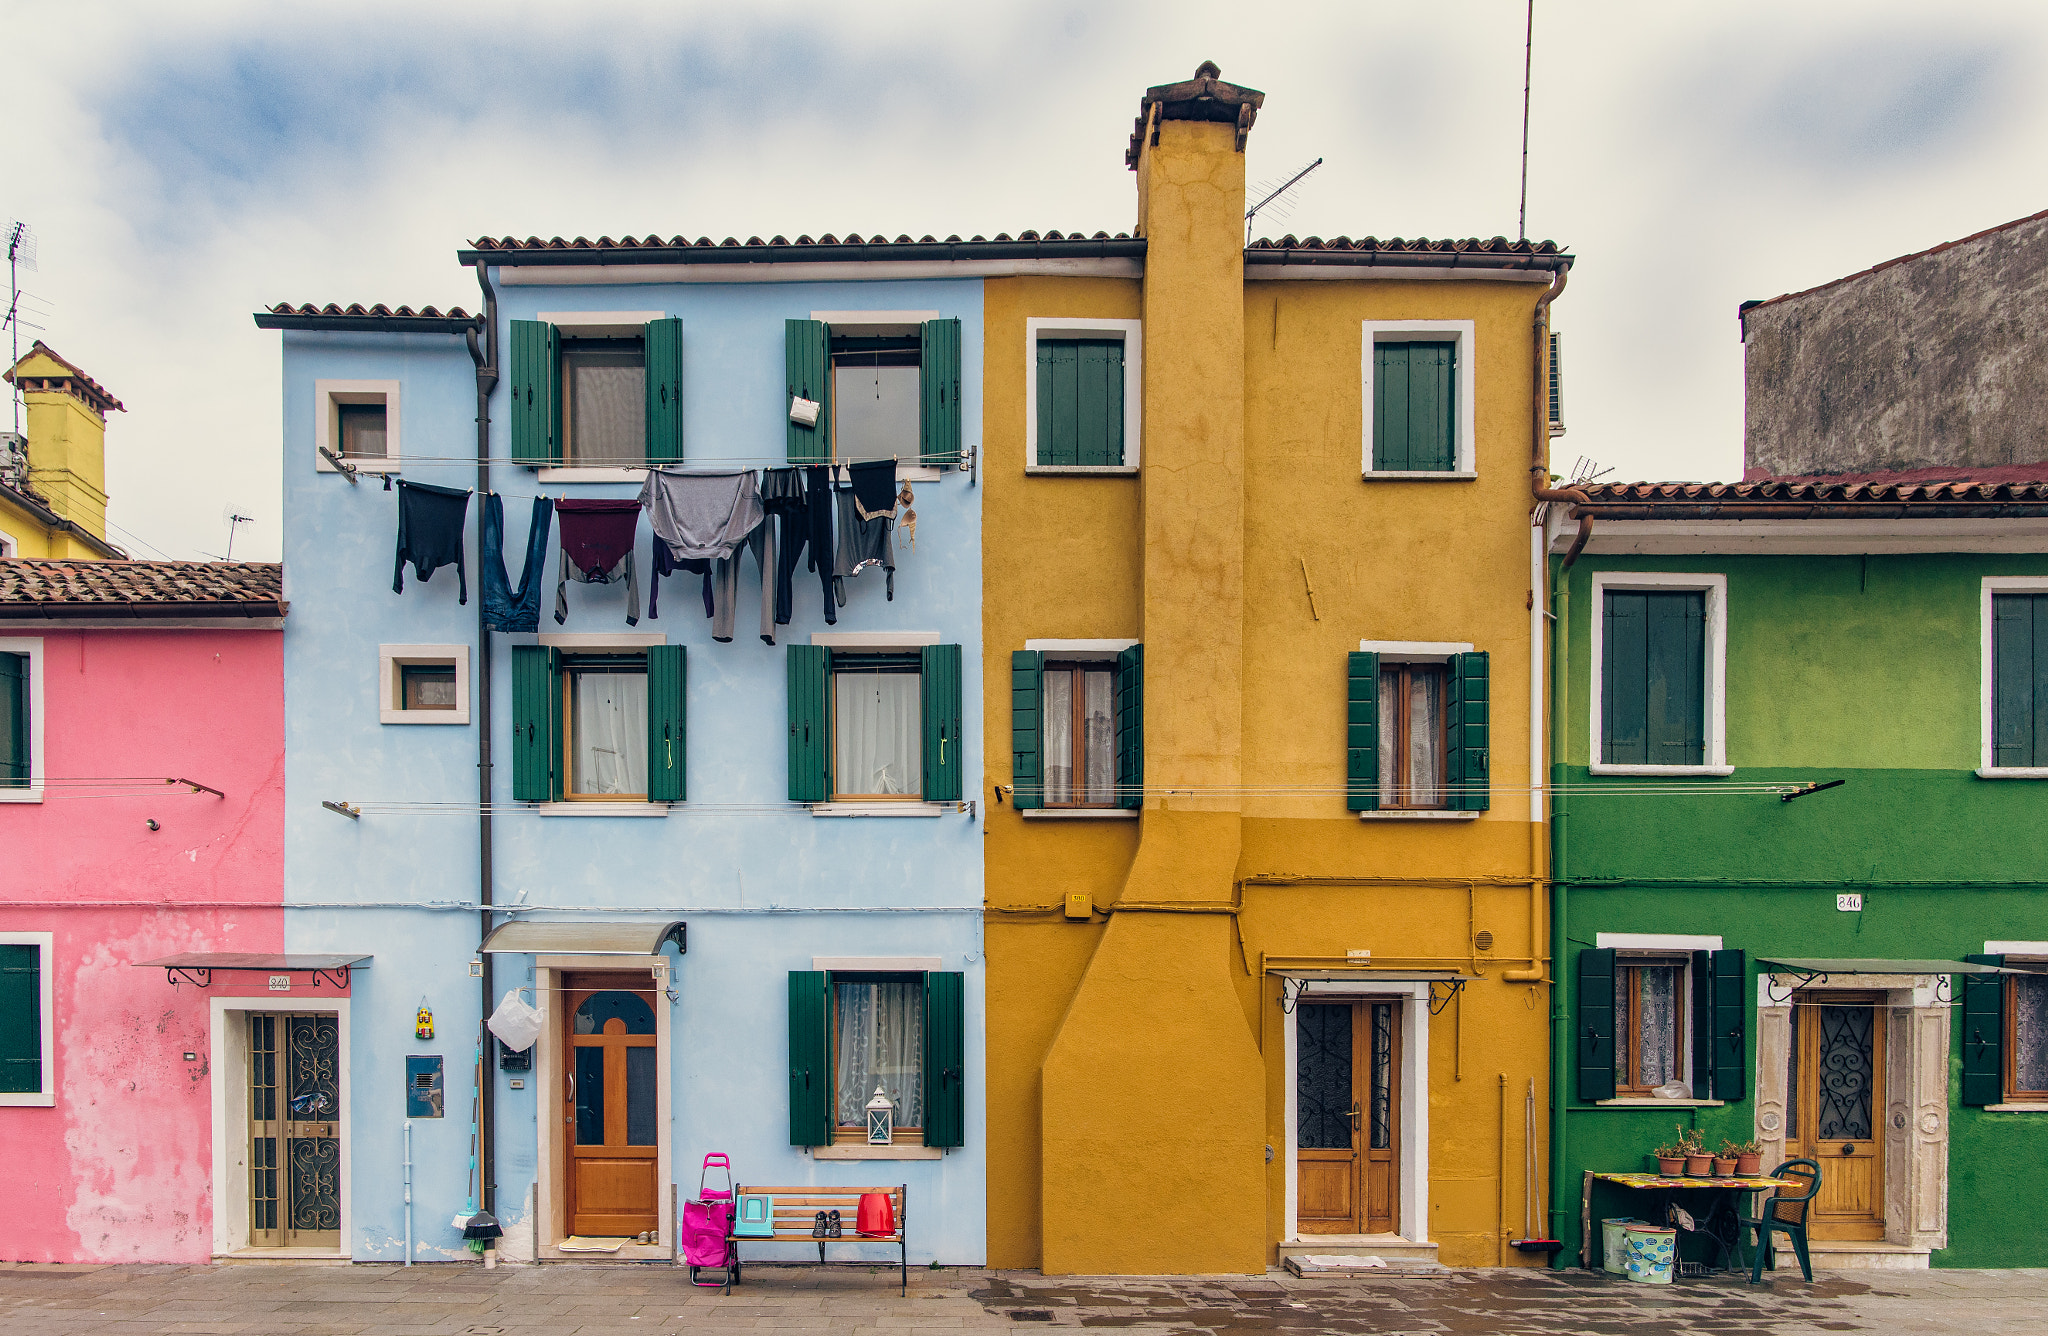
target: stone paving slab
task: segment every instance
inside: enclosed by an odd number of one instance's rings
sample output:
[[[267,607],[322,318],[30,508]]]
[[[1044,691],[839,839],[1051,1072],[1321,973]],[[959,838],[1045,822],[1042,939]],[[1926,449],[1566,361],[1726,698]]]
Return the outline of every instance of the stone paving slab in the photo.
[[[1079,1327],[1112,1329],[1126,1336],[1265,1336],[1318,1333],[1667,1336],[1837,1333],[2048,1333],[2048,1270],[1825,1273],[1812,1285],[1782,1271],[1755,1288],[1732,1276],[1651,1288],[1591,1273],[1514,1269],[1457,1271],[1436,1282],[1343,1277],[1070,1278],[955,1268],[912,1272],[909,1296],[899,1295],[896,1270],[755,1265],[730,1295],[692,1287],[679,1269],[649,1264],[561,1263],[489,1270],[466,1264],[327,1266],[49,1266],[0,1264],[0,1331],[7,1336],[399,1336],[639,1336],[674,1332],[718,1336],[782,1332],[833,1332],[869,1336]]]

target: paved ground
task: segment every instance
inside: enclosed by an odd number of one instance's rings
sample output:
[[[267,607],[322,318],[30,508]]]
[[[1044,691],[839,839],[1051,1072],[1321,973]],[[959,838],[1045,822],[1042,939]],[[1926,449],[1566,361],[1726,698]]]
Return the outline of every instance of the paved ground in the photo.
[[[1299,1280],[1289,1276],[1203,1280],[1049,1280],[1033,1273],[915,1270],[908,1297],[899,1297],[893,1272],[759,1267],[730,1295],[694,1290],[670,1267],[557,1265],[490,1270],[462,1265],[263,1266],[0,1266],[0,1331],[9,1336],[82,1336],[86,1333],[250,1333],[257,1336],[521,1336],[527,1333],[731,1333],[769,1330],[863,1332],[969,1328],[1029,1331],[1044,1326],[1117,1328],[1130,1333],[1599,1333],[1691,1336],[1695,1333],[2048,1333],[2048,1271],[1942,1271],[1771,1281],[1753,1289],[1738,1280],[1693,1281],[1656,1289],[1579,1272],[1470,1271],[1435,1280]]]

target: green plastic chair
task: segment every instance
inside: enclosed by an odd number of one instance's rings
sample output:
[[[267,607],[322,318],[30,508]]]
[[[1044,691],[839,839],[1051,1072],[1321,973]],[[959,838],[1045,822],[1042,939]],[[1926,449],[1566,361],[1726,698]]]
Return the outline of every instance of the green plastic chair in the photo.
[[[1808,1252],[1807,1217],[1822,1180],[1821,1168],[1814,1159],[1800,1158],[1782,1163],[1770,1176],[1776,1178],[1804,1178],[1809,1180],[1805,1192],[1795,1195],[1779,1195],[1761,1199],[1761,1209],[1756,1217],[1737,1214],[1738,1241],[1754,1236],[1755,1254],[1749,1279],[1752,1284],[1759,1283],[1765,1267],[1775,1268],[1775,1256],[1771,1241],[1773,1231],[1785,1234],[1791,1241],[1805,1281],[1812,1282],[1813,1275]]]

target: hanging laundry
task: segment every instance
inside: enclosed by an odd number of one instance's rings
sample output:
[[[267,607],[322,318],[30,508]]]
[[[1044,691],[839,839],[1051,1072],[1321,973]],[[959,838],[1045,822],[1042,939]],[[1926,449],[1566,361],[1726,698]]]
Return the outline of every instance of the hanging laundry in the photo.
[[[774,575],[777,561],[776,540],[772,526],[764,523],[755,528],[729,557],[713,559],[711,563],[713,640],[726,644],[732,640],[738,591],[739,570],[742,554],[751,552],[761,581],[759,637],[767,644],[775,645],[774,600]]]
[[[738,594],[739,549],[751,551],[761,578],[761,639],[774,645],[774,604],[775,538],[767,523],[757,475],[753,472],[690,473],[675,469],[652,469],[640,493],[640,503],[646,508],[657,546],[666,547],[677,569],[691,569],[683,563],[708,560],[714,641],[731,641]]]
[[[897,521],[898,532],[914,552],[917,518],[916,510],[911,508],[916,496],[909,484],[905,483],[898,494],[899,510]]]
[[[829,625],[836,624],[838,602],[835,598],[838,588],[834,539],[834,517],[835,505],[831,482],[831,469],[826,466],[810,466],[804,468],[809,557],[806,569],[817,574],[821,585],[825,621]]]
[[[542,495],[533,500],[521,580],[516,591],[510,586],[503,555],[503,499],[499,494],[487,492],[480,503],[480,557],[484,626],[489,630],[504,633],[529,633],[538,631],[546,547],[552,524],[553,500]]]
[[[701,590],[704,614],[707,618],[714,616],[714,605],[710,561],[706,559],[677,560],[668,545],[657,538],[651,544],[653,565],[649,596],[649,620],[658,619],[658,596],[662,578],[677,573],[692,573],[702,576]]]
[[[880,565],[886,572],[887,599],[893,602],[893,582],[896,563],[890,533],[892,521],[881,516],[864,520],[859,517],[857,496],[851,491],[841,491],[836,496],[838,515],[838,541],[835,566],[835,594],[840,605],[845,603],[844,581],[870,566]]]
[[[769,523],[775,526],[776,561],[774,619],[777,625],[787,625],[793,617],[793,578],[797,563],[809,543],[809,518],[802,473],[797,467],[767,469],[762,476],[761,494]]]
[[[639,618],[639,594],[633,549],[640,508],[637,500],[564,500],[557,504],[561,550],[555,617],[558,625],[567,621],[566,583],[572,579],[580,583],[609,584],[624,580],[627,585],[627,625],[636,625]]]
[[[459,603],[467,603],[466,572],[463,537],[470,491],[403,480],[398,482],[399,516],[393,591],[402,594],[405,563],[412,560],[417,579],[424,584],[439,567],[453,563],[458,573]]]
[[[897,503],[896,460],[891,459],[858,462],[847,466],[858,518],[865,521],[877,518],[895,519]]]

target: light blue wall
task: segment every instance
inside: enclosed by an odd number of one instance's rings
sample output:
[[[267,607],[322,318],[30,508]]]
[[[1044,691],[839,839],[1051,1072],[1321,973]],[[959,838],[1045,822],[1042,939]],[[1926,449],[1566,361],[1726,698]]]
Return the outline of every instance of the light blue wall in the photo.
[[[531,917],[621,917],[661,910],[690,923],[672,1016],[673,1177],[690,1195],[704,1151],[728,1151],[743,1182],[909,1184],[913,1261],[978,1262],[984,1258],[981,835],[976,818],[821,818],[787,804],[784,648],[826,628],[817,579],[798,568],[794,618],[770,648],[753,631],[754,568],[745,562],[735,641],[713,643],[693,576],[665,581],[661,617],[628,629],[618,587],[570,585],[567,625],[552,621],[556,552],[549,546],[542,630],[655,632],[689,648],[689,802],[664,818],[543,816],[510,801],[510,647],[535,636],[494,636],[495,900],[536,908]],[[356,976],[351,1013],[351,1246],[357,1259],[402,1257],[401,1143],[404,1055],[441,1052],[448,1062],[447,1118],[415,1124],[415,1228],[422,1259],[457,1255],[466,1184],[470,1072],[480,1001],[468,967],[478,942],[478,891],[475,728],[379,724],[375,675],[379,644],[477,644],[476,503],[469,514],[470,606],[458,606],[452,569],[391,593],[397,494],[313,469],[314,380],[399,380],[407,479],[473,487],[474,414],[474,370],[460,338],[288,332],[284,337],[287,772],[287,949],[367,951],[376,961]],[[787,1143],[786,974],[820,956],[930,956],[967,975],[967,1144],[936,1162],[817,1162]],[[783,321],[819,309],[935,310],[963,321],[962,443],[980,449],[981,284],[933,281],[500,288],[503,321],[558,311],[660,311],[684,320],[686,455],[711,467],[769,467],[783,456]],[[963,647],[964,796],[981,789],[980,502],[966,472],[916,484],[917,547],[898,542],[895,601],[876,572],[851,580],[835,631],[926,630]],[[517,1091],[498,1071],[498,1214],[520,1237],[537,1168],[533,1073]],[[499,465],[492,484],[506,496],[508,567],[517,582],[535,472]],[[449,814],[368,812],[356,822],[322,809],[326,801],[455,803]],[[638,486],[547,483],[550,496],[630,497]],[[532,981],[531,957],[498,956],[497,991]],[[411,1018],[423,995],[435,1011],[439,1038],[415,1042]],[[492,398],[494,455],[507,453],[504,385]],[[638,550],[644,596],[652,574],[644,524]]]

